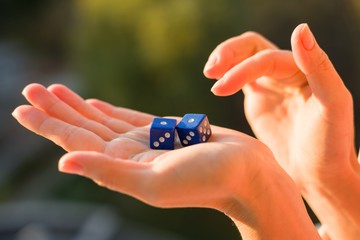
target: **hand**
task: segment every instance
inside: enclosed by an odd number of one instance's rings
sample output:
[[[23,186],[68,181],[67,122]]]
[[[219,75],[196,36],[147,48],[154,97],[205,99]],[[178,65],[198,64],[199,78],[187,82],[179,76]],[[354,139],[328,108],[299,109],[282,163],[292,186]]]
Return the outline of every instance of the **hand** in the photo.
[[[295,185],[274,159],[272,154],[265,145],[253,138],[233,130],[212,126],[212,135],[208,142],[172,150],[153,150],[149,148],[149,126],[154,116],[128,109],[113,106],[98,100],[84,100],[63,85],[52,85],[48,89],[38,84],[31,84],[24,89],[23,94],[32,105],[19,106],[12,115],[26,128],[53,141],[69,152],[59,160],[59,169],[63,172],[82,175],[91,179],[100,185],[122,193],[128,194],[154,206],[165,207],[209,207],[222,211],[235,221],[244,237],[251,239],[261,239],[266,236],[271,236],[283,238],[302,239],[305,235],[313,239],[317,238],[317,234],[307,214]],[[284,226],[291,231],[283,232]],[[298,228],[299,221],[304,228]]]
[[[265,146],[256,140],[239,132],[212,126],[213,135],[207,143],[177,149],[172,151],[162,150],[154,150],[149,148],[149,134],[150,124],[154,116],[128,109],[116,107],[98,100],[84,100],[64,86],[60,85],[54,85],[46,88],[38,84],[31,84],[24,89],[23,93],[32,106],[25,105],[17,108],[13,114],[22,125],[34,132],[51,140],[71,153],[62,158],[59,164],[60,171],[75,173],[86,176],[100,184],[116,191],[127,193],[153,205],[159,205],[163,207],[180,206],[194,206],[217,204],[219,200],[223,199],[231,188],[242,188],[255,178],[259,171],[258,167],[266,156],[272,160],[272,154]],[[270,162],[266,166],[275,164]]]
[[[333,180],[338,181],[338,176],[348,172],[356,162],[354,147],[354,136],[352,98],[327,56],[318,46],[307,25],[300,25],[294,31],[292,38],[292,52],[278,49],[271,43],[256,33],[247,33],[224,42],[217,47],[211,55],[209,65],[205,67],[204,73],[207,77],[219,79],[212,88],[213,92],[217,95],[229,95],[243,89],[245,96],[245,107],[246,115],[253,130],[257,137],[270,147],[279,162],[293,178],[301,189],[306,187],[306,183]]]
[[[356,157],[354,146],[353,107],[351,95],[343,83],[324,51],[320,48],[307,25],[301,24],[294,31],[291,38],[292,52],[280,50],[257,33],[247,33],[224,42],[217,47],[211,55],[204,71],[206,77],[219,79],[213,87],[212,91],[217,95],[229,95],[243,89],[245,97],[245,109],[248,120],[256,136],[270,147],[279,163],[293,178],[304,196],[320,219],[324,227],[323,236],[329,236],[333,239],[357,239],[360,231],[360,209],[357,202],[360,197],[359,166]]]

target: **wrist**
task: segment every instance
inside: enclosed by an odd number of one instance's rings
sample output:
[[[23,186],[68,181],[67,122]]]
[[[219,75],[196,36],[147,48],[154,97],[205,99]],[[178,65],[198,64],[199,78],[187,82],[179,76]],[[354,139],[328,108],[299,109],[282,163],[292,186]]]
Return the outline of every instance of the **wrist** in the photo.
[[[244,239],[320,239],[316,229],[308,215],[300,194],[295,184],[291,179],[273,160],[267,162],[270,166],[262,171],[246,186],[241,186],[240,189],[231,193],[226,205],[221,210],[231,218],[238,228]]]
[[[344,161],[344,163],[337,167],[328,168],[315,176],[303,181],[302,180],[302,184],[298,185],[304,198],[309,201],[314,201],[319,197],[326,199],[330,199],[348,197],[351,192],[357,193],[360,188],[360,166],[354,153],[351,157],[347,158],[348,160]],[[328,159],[327,163],[336,162],[336,160]]]
[[[303,195],[321,222],[323,230],[328,235],[330,239],[357,239],[360,234],[360,208],[358,201],[360,198],[360,169],[355,156],[355,159],[351,159],[351,164],[338,170],[338,171],[330,176],[316,179],[316,181],[308,182],[302,190]]]

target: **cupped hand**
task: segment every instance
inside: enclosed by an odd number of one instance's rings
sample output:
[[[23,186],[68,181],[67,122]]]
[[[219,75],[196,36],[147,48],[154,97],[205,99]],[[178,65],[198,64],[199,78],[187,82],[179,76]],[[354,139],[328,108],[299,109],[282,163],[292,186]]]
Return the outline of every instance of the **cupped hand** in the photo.
[[[224,96],[234,94],[242,88],[245,96],[245,109],[248,120],[256,136],[271,148],[279,162],[293,178],[302,189],[310,182],[335,182],[354,171],[352,168],[357,165],[354,147],[353,108],[351,95],[343,83],[326,54],[319,46],[307,25],[302,23],[294,30],[291,41],[293,51],[281,50],[259,34],[250,32],[228,40],[219,45],[210,56],[203,73],[209,78],[218,79],[211,90],[217,95]]]
[[[267,174],[278,172],[286,178],[285,174],[276,163],[267,147],[255,139],[236,131],[219,127],[212,126],[213,133],[208,142],[187,147],[178,147],[174,150],[154,150],[149,147],[149,137],[150,123],[155,116],[133,110],[113,106],[99,100],[85,100],[64,86],[56,84],[46,88],[38,84],[30,84],[24,89],[23,94],[31,105],[19,106],[13,113],[14,117],[25,127],[34,132],[51,140],[69,152],[60,159],[59,166],[60,171],[81,175],[90,178],[100,185],[116,191],[128,194],[152,205],[163,207],[174,207],[195,206],[218,208],[223,208],[234,195],[243,196],[242,200],[252,198],[255,192],[265,190],[266,186],[258,186],[259,182]]]

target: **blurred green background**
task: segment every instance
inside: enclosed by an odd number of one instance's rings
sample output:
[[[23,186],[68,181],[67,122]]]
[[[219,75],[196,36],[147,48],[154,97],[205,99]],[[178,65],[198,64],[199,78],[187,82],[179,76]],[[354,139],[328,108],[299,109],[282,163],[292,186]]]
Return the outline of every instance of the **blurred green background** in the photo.
[[[211,123],[235,129],[252,135],[243,113],[243,97],[241,92],[232,96],[223,98],[213,96],[210,91],[213,81],[205,78],[202,73],[203,66],[212,50],[221,42],[231,37],[250,30],[259,32],[282,48],[289,49],[291,32],[299,23],[308,22],[320,44],[328,54],[353,95],[355,104],[355,120],[359,118],[360,94],[359,78],[360,74],[360,4],[358,0],[272,0],[115,0],[63,0],[0,0],[0,161],[0,239],[37,239],[24,237],[39,234],[44,237],[39,239],[76,239],[90,215],[98,209],[108,208],[107,219],[115,224],[111,237],[90,238],[86,239],[240,239],[239,234],[229,219],[221,213],[207,209],[159,209],[148,206],[130,197],[101,188],[89,180],[79,177],[57,173],[57,160],[64,152],[53,144],[21,128],[10,116],[11,111],[18,105],[25,102],[21,96],[21,90],[28,83],[37,82],[47,85],[57,82],[65,84],[85,98],[99,98],[114,104],[160,115],[182,115],[188,112],[201,112],[207,114]],[[77,215],[85,216],[69,227],[64,227],[74,213],[73,208],[84,210]],[[41,219],[57,219],[59,223],[48,226]],[[66,237],[56,238],[60,230],[67,233]],[[359,139],[359,124],[356,122],[356,139]],[[315,223],[317,218],[310,211]],[[16,209],[24,211],[16,214]],[[57,215],[56,210],[63,214]]]

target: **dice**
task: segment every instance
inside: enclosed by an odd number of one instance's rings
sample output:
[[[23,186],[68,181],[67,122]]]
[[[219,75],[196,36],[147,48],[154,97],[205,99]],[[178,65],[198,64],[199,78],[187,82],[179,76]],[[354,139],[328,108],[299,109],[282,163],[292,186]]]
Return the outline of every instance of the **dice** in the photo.
[[[210,138],[212,132],[210,126],[207,116],[204,114],[194,114],[190,113],[192,114],[185,114],[182,119],[176,127],[177,132],[181,143],[183,146],[187,146],[205,142]]]
[[[163,149],[170,150],[174,149],[174,142],[176,125],[176,121],[175,119],[165,118],[154,118],[150,129],[150,148],[155,149]]]

